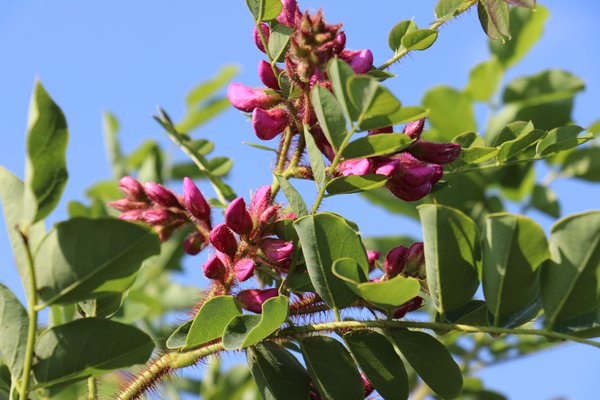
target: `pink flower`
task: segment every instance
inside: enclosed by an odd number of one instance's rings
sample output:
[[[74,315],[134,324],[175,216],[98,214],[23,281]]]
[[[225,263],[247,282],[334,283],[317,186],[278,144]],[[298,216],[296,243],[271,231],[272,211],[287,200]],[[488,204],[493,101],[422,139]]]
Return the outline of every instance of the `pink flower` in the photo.
[[[439,164],[445,164],[450,163],[456,160],[460,154],[461,146],[457,144],[449,143],[436,143],[425,141],[417,141],[406,150],[420,160],[425,162]]]
[[[262,313],[262,304],[267,300],[273,297],[278,296],[278,290],[275,288],[271,288],[269,289],[260,290],[258,289],[254,289],[244,290],[237,294],[236,298],[239,301],[243,308],[249,311],[257,313]]]
[[[166,225],[171,221],[174,216],[171,212],[165,209],[150,209],[143,212],[142,216],[144,221],[151,225]]]
[[[298,22],[303,17],[299,10],[296,0],[280,0],[283,6],[280,15],[276,19],[278,23],[285,25],[289,27],[294,28]]]
[[[408,249],[403,246],[397,246],[389,251],[386,257],[384,264],[384,269],[386,273],[388,278],[392,278],[396,276],[401,273],[404,269],[406,262],[406,258],[408,253]]]
[[[198,254],[207,244],[207,238],[198,232],[194,231],[187,236],[183,242],[183,246],[184,250],[187,254],[194,255]]]
[[[393,317],[395,319],[399,319],[404,317],[408,312],[412,312],[422,307],[424,303],[424,298],[417,296],[405,303],[395,310]]]
[[[245,281],[252,277],[255,267],[255,262],[251,259],[242,259],[237,262],[234,267],[234,270],[236,274],[237,279],[241,282]]]
[[[225,274],[226,270],[224,265],[217,255],[213,255],[203,266],[203,271],[205,276],[210,279],[222,280]]]
[[[236,239],[232,232],[227,226],[227,225],[223,223],[216,226],[211,230],[210,235],[210,242],[217,250],[230,256],[233,256],[237,250],[238,244]]]
[[[293,243],[289,242],[276,238],[264,238],[260,243],[260,247],[262,251],[268,259],[275,263],[284,263],[289,262],[294,249]]]
[[[334,44],[333,50],[335,53],[339,53],[344,50],[346,43],[346,36],[344,32],[340,31],[336,37],[335,42],[335,46]]]
[[[404,275],[414,277],[420,279],[426,279],[426,269],[424,253],[424,245],[421,241],[416,243],[412,244],[408,250],[406,258],[406,263],[404,271]]]
[[[425,118],[423,118],[416,121],[411,122],[405,126],[404,130],[404,134],[408,136],[413,139],[419,139],[420,136],[424,128],[425,122]]]
[[[381,255],[382,254],[378,251],[374,251],[371,250],[367,251],[367,255],[369,264],[369,271],[371,271],[375,269],[376,263],[379,259]]]
[[[250,233],[253,228],[253,221],[248,211],[247,211],[245,202],[243,198],[240,197],[233,200],[228,206],[225,212],[225,221],[228,227],[238,234],[242,235]]]
[[[134,178],[130,176],[124,176],[119,182],[119,186],[121,190],[125,193],[128,198],[134,200],[143,201],[147,200],[146,194],[144,188],[141,183]]]
[[[270,63],[264,60],[260,60],[258,66],[258,74],[261,81],[266,86],[274,90],[280,90],[279,81],[278,83],[278,78],[274,73]],[[281,73],[281,69],[277,68],[278,72]]]
[[[128,197],[107,203],[110,207],[114,208],[119,211],[124,212],[133,210],[144,209],[148,207],[148,205],[146,202],[133,200]]]
[[[371,163],[369,159],[365,158],[359,159],[352,159],[344,161],[340,163],[338,168],[343,176],[360,175],[364,175],[371,172]]]
[[[348,63],[355,73],[360,74],[368,72],[372,68],[373,62],[373,56],[372,52],[368,49],[361,50],[343,50],[340,54],[340,58],[341,58]]]
[[[253,29],[253,35],[254,41],[258,49],[264,53],[266,53],[264,46],[260,37],[259,32],[256,26],[254,26]],[[265,23],[261,23],[260,25],[263,33],[267,42],[267,44],[270,36],[270,31],[269,26]]]
[[[253,219],[258,221],[262,213],[270,206],[272,202],[271,193],[271,185],[264,185],[258,189],[254,194],[251,201],[249,208],[249,212]]]
[[[159,205],[166,207],[179,207],[179,202],[174,194],[169,190],[163,186],[159,184],[152,182],[147,182],[144,186],[145,191],[148,197],[154,202]]]
[[[203,220],[210,220],[210,206],[202,194],[192,180],[187,177],[185,177],[183,181],[183,203],[187,210],[196,218]]]
[[[271,140],[284,130],[289,122],[289,115],[286,109],[278,108],[273,108],[269,110],[266,110],[256,107],[252,114],[252,123],[255,133],[260,140]]]
[[[381,157],[375,168],[375,173],[385,175],[391,177],[386,183],[386,187],[397,197],[406,201],[414,201],[420,199],[430,193],[432,187],[442,176],[443,170],[440,165],[423,162],[417,159],[409,153],[400,153],[390,158]]]
[[[264,108],[268,108],[280,101],[281,99],[278,94],[267,94],[264,90],[256,88],[252,88],[239,83],[231,83],[228,88],[227,96],[231,104],[236,108],[242,111],[251,112],[257,107]]]

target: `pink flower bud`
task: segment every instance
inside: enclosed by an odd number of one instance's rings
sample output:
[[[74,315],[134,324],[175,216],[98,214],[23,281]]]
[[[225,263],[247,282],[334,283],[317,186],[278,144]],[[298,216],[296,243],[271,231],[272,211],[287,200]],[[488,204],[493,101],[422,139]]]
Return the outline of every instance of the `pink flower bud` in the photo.
[[[277,218],[277,214],[281,208],[281,206],[277,204],[269,207],[261,214],[258,221],[260,226],[270,225],[274,223],[275,222]]]
[[[243,198],[240,197],[233,200],[228,206],[225,212],[225,221],[228,227],[238,234],[242,235],[250,233],[253,228],[253,221],[246,207],[246,204]]]
[[[408,186],[420,186],[428,183],[432,185],[440,179],[443,173],[442,167],[436,164],[426,163],[417,159],[409,153],[400,153],[390,158],[380,157],[375,168],[376,173],[388,176],[395,180],[403,183]]]
[[[460,154],[461,148],[460,144],[446,143],[436,143],[425,141],[417,141],[410,146],[407,151],[420,160],[425,162],[439,164],[445,164],[450,163],[456,160]]]
[[[256,26],[254,26],[253,29],[253,35],[254,41],[258,49],[264,53],[266,53],[265,49]],[[270,31],[269,26],[265,23],[261,23],[260,26],[263,33],[267,42],[268,42],[270,34]]]
[[[138,221],[143,222],[144,220],[143,216],[144,210],[130,210],[132,211],[127,211],[123,213],[119,216],[119,219],[127,221]]]
[[[384,175],[389,177],[393,175],[400,162],[398,159],[391,158],[385,157],[378,157],[377,162],[374,169],[376,174]]]
[[[144,209],[148,208],[148,204],[144,202],[132,200],[131,198],[124,198],[111,202],[107,203],[107,205],[119,211],[124,212],[133,210]]]
[[[273,297],[278,296],[278,290],[275,288],[271,288],[263,290],[255,289],[244,290],[237,294],[236,298],[240,303],[243,308],[249,311],[257,313],[262,313],[262,304],[267,300]]]
[[[346,36],[344,32],[340,31],[336,37],[335,42],[335,44],[333,48],[334,53],[339,53],[344,50],[346,43]]]
[[[147,210],[143,212],[142,216],[144,221],[152,225],[167,225],[172,220],[173,214],[169,211],[165,209],[150,209],[152,210]]]
[[[256,108],[268,108],[279,102],[282,98],[277,94],[267,94],[264,90],[256,88],[252,88],[239,83],[231,83],[228,88],[227,96],[231,104],[236,108],[242,111],[251,112]]]
[[[270,206],[272,202],[271,193],[271,185],[264,185],[258,189],[254,194],[250,203],[249,212],[254,219],[258,220],[263,212]]]
[[[404,269],[406,262],[406,258],[408,253],[408,249],[403,246],[398,246],[389,251],[386,257],[384,264],[384,269],[389,279],[396,276],[401,273]]]
[[[183,243],[183,247],[185,252],[190,255],[195,255],[199,253],[207,244],[207,238],[203,236],[203,235],[196,231],[197,232],[193,232],[186,237]]]
[[[141,183],[134,178],[130,176],[124,176],[119,182],[119,186],[122,191],[127,195],[127,197],[133,200],[143,201],[147,200],[146,194],[143,187]]]
[[[217,255],[213,255],[203,266],[203,271],[205,276],[210,279],[222,280],[224,276],[226,271],[225,267]]]
[[[368,136],[374,135],[381,134],[393,133],[393,126],[389,126],[387,127],[379,128],[377,129],[368,131]]]
[[[200,191],[191,179],[185,177],[183,181],[183,202],[185,207],[195,218],[203,220],[210,220],[210,206]]]
[[[404,130],[404,134],[408,136],[413,139],[419,139],[420,136],[424,128],[425,122],[425,118],[423,118],[416,121],[411,122],[405,126]]]
[[[400,180],[391,179],[386,182],[386,188],[395,196],[405,201],[414,201],[419,200],[426,196],[431,192],[433,184],[429,182],[423,184],[418,186],[411,186]]]
[[[417,296],[402,305],[398,308],[396,310],[393,315],[393,319],[399,319],[404,317],[408,313],[416,310],[422,307],[424,303],[424,298]]]
[[[287,110],[280,108],[273,108],[269,110],[264,110],[261,108],[255,108],[252,114],[252,126],[257,137],[262,140],[271,140],[285,129],[289,122],[289,116]]]
[[[255,266],[255,262],[251,259],[242,259],[237,262],[234,267],[234,270],[236,274],[238,281],[243,282],[247,280],[252,277],[254,270]]]
[[[268,259],[275,263],[280,263],[289,262],[294,249],[293,243],[289,242],[276,238],[264,238],[260,243],[260,247],[262,251]]]
[[[341,58],[348,63],[355,73],[360,74],[368,72],[372,68],[373,62],[373,56],[372,52],[368,49],[361,50],[343,50],[340,54],[340,58]]]
[[[296,0],[280,0],[283,6],[282,10],[280,14],[276,19],[279,23],[287,26],[295,29],[297,23],[301,20],[302,16],[299,10]]]
[[[223,223],[216,226],[211,230],[210,235],[210,242],[217,250],[230,256],[233,256],[237,250],[238,244],[236,239],[231,230],[227,226],[227,225]]]
[[[375,269],[376,263],[379,259],[381,255],[382,254],[378,251],[367,250],[367,254],[369,265],[369,271],[371,271]]]
[[[264,60],[260,60],[258,66],[258,74],[261,81],[266,86],[274,90],[280,90],[278,79],[275,75],[271,66],[268,62]],[[276,69],[280,72],[282,71],[279,68]]]
[[[179,203],[176,196],[169,190],[163,186],[159,184],[152,182],[146,182],[144,186],[145,191],[149,198],[155,203],[161,206],[166,207],[175,207],[179,208]]]
[[[408,250],[406,258],[406,264],[403,273],[406,276],[411,276],[420,279],[426,279],[426,271],[424,253],[424,246],[422,242],[418,242],[413,244],[412,244]]]
[[[371,164],[370,160],[366,158],[360,159],[352,159],[344,161],[340,163],[338,168],[343,176],[360,175],[364,175],[371,172]]]

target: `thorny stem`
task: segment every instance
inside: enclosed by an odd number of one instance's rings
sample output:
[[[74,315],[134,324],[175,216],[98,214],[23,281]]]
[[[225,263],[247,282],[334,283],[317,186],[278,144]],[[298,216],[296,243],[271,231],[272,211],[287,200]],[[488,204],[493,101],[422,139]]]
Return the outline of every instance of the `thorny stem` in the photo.
[[[433,30],[437,30],[445,23],[452,19],[457,17],[463,13],[472,6],[476,4],[480,0],[468,0],[463,3],[454,13],[451,17],[445,19],[441,18],[437,20],[430,25],[429,29]],[[404,48],[399,51],[392,57],[376,69],[383,70],[389,67],[396,62],[408,54],[411,50]]]
[[[17,228],[24,245],[27,261],[27,265],[28,287],[26,287],[28,307],[28,331],[26,349],[24,361],[20,391],[20,400],[27,400],[29,389],[29,379],[30,379],[34,348],[36,336],[37,318],[38,313],[36,308],[37,300],[36,277],[35,278],[34,264],[27,234]]]
[[[446,330],[470,333],[481,333],[527,335],[541,336],[552,339],[561,340],[568,340],[600,348],[600,343],[593,341],[561,333],[542,330],[517,328],[513,329],[482,326],[473,326],[458,324],[411,321],[369,320],[371,321],[344,321],[330,322],[300,326],[293,326],[278,330],[268,338],[281,339],[292,338],[305,334],[353,329],[358,330],[365,330],[379,328],[405,329],[410,328],[436,330]],[[169,371],[194,365],[203,358],[225,350],[221,342],[203,347],[183,352],[168,353],[155,360],[141,373],[126,386],[116,398],[118,400],[130,400],[136,398]]]

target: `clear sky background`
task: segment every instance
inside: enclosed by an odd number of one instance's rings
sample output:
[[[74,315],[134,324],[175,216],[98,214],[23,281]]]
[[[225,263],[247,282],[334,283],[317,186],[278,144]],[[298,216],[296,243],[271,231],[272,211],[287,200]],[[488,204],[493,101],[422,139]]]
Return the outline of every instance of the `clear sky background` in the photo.
[[[24,168],[24,142],[29,98],[35,77],[39,77],[51,95],[66,114],[70,131],[68,158],[70,178],[61,203],[50,219],[50,223],[65,219],[67,200],[82,199],[85,188],[95,181],[111,177],[105,157],[101,123],[101,111],[111,110],[120,118],[122,129],[121,139],[125,151],[131,151],[147,138],[159,140],[176,159],[184,159],[163,135],[159,126],[150,117],[159,104],[177,120],[184,114],[184,95],[196,84],[214,75],[222,65],[235,64],[242,68],[236,81],[259,86],[255,68],[262,55],[254,46],[251,36],[252,21],[242,0],[201,1],[181,0],[176,1],[138,0],[120,1],[25,0],[0,2],[0,164],[22,177]],[[574,115],[576,123],[585,127],[600,118],[600,42],[597,38],[597,19],[600,14],[600,2],[593,0],[564,1],[548,0],[541,2],[552,11],[545,35],[529,55],[508,73],[506,79],[538,72],[547,67],[564,68],[581,77],[587,84],[586,92],[577,97]],[[567,345],[515,363],[508,363],[479,373],[489,387],[508,394],[511,399],[549,399],[560,397],[580,400],[597,399],[597,374],[600,369],[600,351],[579,345]],[[438,40],[429,51],[413,54],[390,69],[400,77],[389,82],[389,86],[405,105],[417,105],[426,89],[442,83],[461,88],[466,84],[469,68],[488,57],[487,42],[474,13],[470,12],[443,27]],[[377,65],[392,56],[387,44],[387,33],[398,21],[413,17],[421,27],[433,21],[434,0],[359,0],[300,0],[300,8],[323,9],[328,22],[343,22],[350,49],[372,48]],[[244,146],[241,141],[256,141],[250,125],[240,113],[232,109],[195,133],[194,137],[205,137],[216,142],[215,155],[230,155],[236,162],[229,181],[240,195],[271,181],[266,153]],[[365,234],[410,234],[419,238],[421,228],[415,223],[376,208],[364,208],[368,204],[358,196],[326,200],[324,208],[338,211],[358,223]],[[564,215],[599,207],[600,189],[580,182],[559,182],[551,186],[561,197]],[[15,269],[6,233],[3,227],[0,231],[0,280],[24,298]],[[179,279],[201,283],[200,265],[205,256],[188,262],[188,273]],[[548,229],[553,221],[535,212],[530,215]]]

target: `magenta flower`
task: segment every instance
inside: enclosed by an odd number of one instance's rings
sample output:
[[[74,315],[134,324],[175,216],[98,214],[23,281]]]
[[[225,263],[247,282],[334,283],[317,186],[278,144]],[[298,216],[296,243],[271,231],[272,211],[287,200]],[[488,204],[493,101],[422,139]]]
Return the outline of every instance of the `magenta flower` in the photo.
[[[403,246],[397,246],[389,251],[387,255],[384,264],[384,270],[388,278],[392,278],[398,275],[404,270],[406,262],[406,258],[408,253],[408,249]]]
[[[187,210],[196,218],[203,220],[210,220],[210,206],[202,194],[192,180],[187,177],[185,177],[183,181],[183,203]]]
[[[144,186],[145,191],[147,195],[151,200],[159,205],[166,207],[179,207],[179,202],[174,194],[170,190],[159,184],[152,182],[147,182]]]
[[[261,108],[255,108],[252,114],[252,126],[258,138],[262,140],[271,140],[284,130],[289,122],[289,115],[287,110],[280,108],[273,108],[269,110],[265,110]]]
[[[382,254],[378,251],[367,250],[367,254],[369,265],[369,271],[371,271],[375,269],[376,263],[379,259],[381,255]]]
[[[266,51],[263,44],[256,26],[254,26],[253,29],[253,35],[254,41],[258,49],[264,53],[266,53]],[[270,31],[269,26],[265,23],[264,22],[260,24],[261,28],[267,42],[268,42],[270,35]]]
[[[409,153],[400,153],[390,158],[382,158],[378,160],[378,164],[375,169],[375,173],[385,175],[390,177],[385,186],[397,197],[406,201],[414,201],[420,199],[430,193],[432,187],[441,177],[443,173],[443,169],[440,165],[423,162],[417,159]]]
[[[249,311],[257,313],[262,313],[262,304],[270,298],[278,296],[278,290],[275,288],[271,288],[269,289],[260,290],[258,289],[254,289],[244,290],[237,294],[236,299],[239,301],[243,308]]]
[[[252,88],[239,83],[231,83],[228,88],[227,96],[231,104],[236,108],[242,111],[251,112],[257,107],[264,108],[269,108],[281,100],[280,96],[277,94],[267,94],[264,90],[256,88]]]
[[[372,52],[368,49],[361,50],[343,50],[340,54],[340,58],[347,62],[354,71],[355,73],[360,74],[368,72],[372,68],[373,62],[373,56]]]
[[[233,256],[237,250],[238,244],[232,231],[228,228],[226,224],[223,223],[216,226],[211,230],[210,235],[210,242],[217,250],[230,256]]]
[[[395,310],[393,317],[395,319],[399,319],[404,317],[408,313],[416,310],[422,307],[424,303],[424,298],[417,296],[405,303]]]
[[[404,130],[404,134],[408,136],[413,139],[419,139],[422,132],[424,128],[425,122],[425,118],[423,118],[416,121],[411,122],[405,126]]]
[[[205,276],[210,279],[222,280],[225,274],[226,270],[225,266],[217,255],[213,255],[203,266],[203,271]]]
[[[144,188],[141,183],[134,178],[130,176],[124,176],[119,182],[119,187],[126,195],[130,199],[134,200],[143,201],[147,200],[147,197]]]
[[[258,189],[254,194],[251,201],[249,208],[249,212],[251,216],[254,220],[259,220],[261,215],[265,212],[272,202],[271,193],[271,185],[264,185]]]
[[[243,282],[247,280],[252,277],[255,267],[255,262],[251,259],[242,259],[237,262],[234,267],[234,270],[236,274],[238,281]]]
[[[277,264],[281,263],[285,263],[289,262],[294,249],[293,243],[289,242],[276,238],[264,238],[260,243],[260,247],[262,251],[268,259]]]
[[[352,159],[344,161],[340,163],[338,168],[343,176],[360,175],[364,175],[370,173],[372,168],[370,159],[365,158],[359,159]]]
[[[296,0],[281,0],[282,6],[282,10],[280,14],[276,19],[278,23],[285,25],[292,28],[295,28],[298,22],[301,20],[302,16],[301,12],[299,10]]]
[[[228,206],[225,212],[225,221],[228,227],[235,232],[241,235],[249,234],[253,228],[253,221],[246,207],[246,204],[243,198],[240,197],[233,200]]]
[[[460,154],[461,148],[460,144],[446,143],[436,143],[425,141],[416,141],[406,150],[420,160],[425,162],[439,164],[447,164],[456,160]]]
[[[272,68],[270,63],[264,60],[260,60],[258,66],[258,74],[261,81],[266,86],[274,90],[280,90],[278,79],[275,75]],[[279,68],[276,68],[280,74],[283,71]]]

